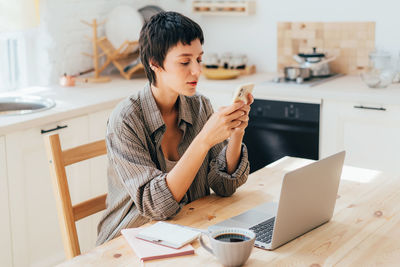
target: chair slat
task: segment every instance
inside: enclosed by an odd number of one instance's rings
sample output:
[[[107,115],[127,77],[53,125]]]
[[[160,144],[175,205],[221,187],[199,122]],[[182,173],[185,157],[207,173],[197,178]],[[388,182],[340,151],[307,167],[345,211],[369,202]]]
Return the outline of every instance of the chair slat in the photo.
[[[64,165],[66,166],[82,161],[95,157],[103,155],[107,153],[106,147],[105,140],[102,140],[98,141],[68,149],[67,149],[62,152],[63,156]]]
[[[107,194],[103,194],[103,195],[96,197],[73,206],[74,219],[77,221],[81,219],[96,213],[105,209],[106,207],[106,200]]]

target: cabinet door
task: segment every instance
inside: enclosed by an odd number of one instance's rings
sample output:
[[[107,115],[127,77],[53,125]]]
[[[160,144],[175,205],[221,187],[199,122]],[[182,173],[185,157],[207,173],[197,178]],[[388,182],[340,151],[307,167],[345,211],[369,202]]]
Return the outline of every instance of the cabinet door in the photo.
[[[397,161],[400,157],[400,107],[387,105],[329,101],[324,101],[322,112],[322,127],[321,150],[322,156],[326,156],[339,150],[343,149],[347,151],[345,163],[349,165],[366,168],[400,173],[400,166]]]
[[[7,171],[5,145],[5,138],[0,136],[0,212],[1,216],[0,225],[0,260],[2,266],[12,266],[12,254],[11,231],[10,227],[9,204],[8,186]]]
[[[66,148],[88,142],[88,117],[84,116],[65,121],[10,134],[6,136],[9,185],[10,213],[12,230],[14,266],[28,266],[32,265],[43,266],[52,266],[64,260],[65,258],[58,221],[55,201],[44,144],[43,137],[40,130],[53,128],[59,125],[68,127],[58,131],[60,135],[62,147]],[[89,179],[83,179],[89,176],[89,165],[83,162],[67,168],[72,201],[82,201],[89,195],[90,185]]]
[[[90,178],[90,197],[94,197],[102,194],[107,193],[108,188],[107,185],[107,165],[108,167],[107,155],[103,155],[89,160]],[[107,110],[89,114],[88,118],[89,132],[89,141],[95,141],[105,139],[106,127],[108,118],[112,110]],[[97,239],[97,226],[101,217],[103,213],[100,212],[85,219],[89,221],[88,223],[89,225],[87,230],[86,228],[88,234],[85,239],[79,236],[81,248],[82,253],[91,249],[94,247]],[[78,226],[80,223],[78,221]]]

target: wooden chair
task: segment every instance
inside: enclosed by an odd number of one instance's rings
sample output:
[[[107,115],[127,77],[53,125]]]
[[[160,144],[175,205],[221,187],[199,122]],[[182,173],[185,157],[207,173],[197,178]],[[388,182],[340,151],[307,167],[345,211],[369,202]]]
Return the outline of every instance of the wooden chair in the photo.
[[[72,164],[102,155],[107,154],[105,140],[101,140],[64,150],[62,150],[60,142],[59,134],[45,135],[45,141],[51,175],[53,184],[57,207],[59,220],[66,257],[69,259],[81,254],[75,222],[81,219],[106,209],[106,199],[107,193],[74,205],[72,205],[65,167]]]

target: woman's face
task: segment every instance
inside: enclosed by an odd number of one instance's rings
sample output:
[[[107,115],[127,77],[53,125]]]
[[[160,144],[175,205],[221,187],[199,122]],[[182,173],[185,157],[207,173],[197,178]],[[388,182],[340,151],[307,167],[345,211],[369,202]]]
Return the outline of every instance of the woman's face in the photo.
[[[188,45],[184,45],[180,42],[168,51],[164,61],[164,68],[158,67],[155,72],[156,76],[157,87],[164,90],[170,90],[178,94],[181,94],[187,96],[191,96],[195,94],[198,80],[201,73],[201,60],[203,52],[201,43],[199,39],[195,39]]]

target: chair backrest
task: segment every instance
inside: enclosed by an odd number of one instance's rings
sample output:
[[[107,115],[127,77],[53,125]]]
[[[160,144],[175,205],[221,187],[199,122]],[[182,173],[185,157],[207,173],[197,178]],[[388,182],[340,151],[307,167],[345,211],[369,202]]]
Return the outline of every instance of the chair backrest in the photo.
[[[106,209],[106,199],[107,193],[74,205],[72,205],[65,167],[69,165],[102,155],[107,154],[105,140],[101,140],[64,150],[61,149],[60,139],[58,134],[53,134],[45,136],[45,141],[51,176],[53,184],[57,207],[59,220],[66,258],[69,259],[81,254],[75,222],[81,219]]]

